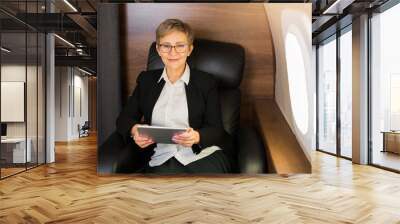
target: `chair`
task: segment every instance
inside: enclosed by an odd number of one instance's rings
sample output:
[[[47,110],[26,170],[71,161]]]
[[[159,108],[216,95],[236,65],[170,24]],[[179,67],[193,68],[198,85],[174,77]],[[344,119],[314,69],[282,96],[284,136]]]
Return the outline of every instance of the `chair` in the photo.
[[[89,125],[89,121],[85,121],[84,125],[80,126],[78,123],[78,126],[79,138],[81,137],[85,137],[89,136],[89,131],[90,127]]]
[[[234,169],[234,173],[265,173],[267,170],[265,150],[261,139],[253,128],[245,127],[240,127],[240,109],[241,93],[239,88],[243,75],[245,56],[244,49],[240,45],[210,40],[199,39],[194,42],[194,50],[188,60],[189,67],[214,75],[219,82],[219,91],[223,124],[226,131],[234,137],[235,141],[235,147],[234,152],[236,159]],[[102,152],[101,147],[99,150],[99,163],[104,163],[98,169],[105,173],[108,166],[114,169],[118,166],[118,161],[111,161],[116,158],[115,153],[109,152]],[[147,70],[163,68],[164,66],[156,50],[155,42],[153,42],[149,50]],[[106,141],[105,145],[115,144]],[[117,137],[115,132],[111,137]]]

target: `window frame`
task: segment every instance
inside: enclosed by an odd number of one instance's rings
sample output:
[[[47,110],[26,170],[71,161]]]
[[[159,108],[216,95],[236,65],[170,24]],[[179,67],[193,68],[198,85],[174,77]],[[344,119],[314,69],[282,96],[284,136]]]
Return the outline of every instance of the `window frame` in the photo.
[[[372,20],[377,14],[381,14],[399,4],[400,0],[388,0],[383,4],[376,8],[372,9],[368,11],[368,32],[367,30],[368,48],[367,61],[368,67],[367,71],[368,81],[368,112],[367,110],[368,116],[368,131],[367,129],[368,135],[368,151],[367,155],[368,155],[367,159],[368,165],[379,168],[385,170],[397,173],[400,173],[400,170],[399,170],[382,165],[373,163],[373,141],[372,118],[372,96],[373,92],[372,85],[372,56],[373,52],[372,45],[373,37],[372,33],[373,29],[372,24]]]
[[[341,150],[341,124],[340,111],[341,113],[340,107],[341,101],[340,97],[341,75],[340,59],[341,61],[340,48],[340,40],[341,36],[347,33],[352,31],[352,23],[350,23],[339,30],[335,33],[328,37],[320,41],[316,45],[316,59],[315,57],[316,63],[316,151],[322,152],[331,155],[348,160],[352,160],[352,158],[342,155]],[[332,41],[336,41],[336,102],[336,153],[329,152],[319,147],[319,132],[320,134],[319,125],[319,98],[320,100],[319,91],[319,84],[320,80],[319,69],[319,48],[321,44],[325,44]]]

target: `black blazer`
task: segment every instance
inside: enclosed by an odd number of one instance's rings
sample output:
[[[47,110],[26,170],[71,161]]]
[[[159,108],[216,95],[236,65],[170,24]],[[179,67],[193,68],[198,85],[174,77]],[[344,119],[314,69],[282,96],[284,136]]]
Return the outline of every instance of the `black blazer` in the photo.
[[[218,91],[218,82],[209,74],[194,69],[190,69],[190,79],[188,85],[185,84],[186,93],[188,108],[189,126],[200,133],[200,143],[192,146],[193,153],[199,153],[202,149],[213,145],[217,145],[223,149],[230,146],[228,144],[230,136],[224,129],[222,119]],[[132,141],[130,131],[135,124],[140,123],[143,116],[143,123],[150,125],[154,106],[158,99],[165,83],[163,79],[158,83],[164,69],[157,69],[159,70],[142,71],[137,78],[137,85],[124,108],[119,115],[116,122],[118,132],[123,135],[126,142]],[[156,147],[154,144],[148,147]]]

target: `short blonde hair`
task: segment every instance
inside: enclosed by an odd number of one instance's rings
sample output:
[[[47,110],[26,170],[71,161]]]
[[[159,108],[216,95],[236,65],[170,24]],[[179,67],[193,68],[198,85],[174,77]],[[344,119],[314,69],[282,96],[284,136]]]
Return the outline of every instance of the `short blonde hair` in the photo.
[[[194,38],[194,33],[190,26],[182,21],[178,19],[168,19],[164,21],[158,26],[158,27],[156,31],[156,41],[158,45],[160,40],[160,39],[168,34],[173,31],[179,31],[185,33],[189,42],[190,45],[193,44]]]

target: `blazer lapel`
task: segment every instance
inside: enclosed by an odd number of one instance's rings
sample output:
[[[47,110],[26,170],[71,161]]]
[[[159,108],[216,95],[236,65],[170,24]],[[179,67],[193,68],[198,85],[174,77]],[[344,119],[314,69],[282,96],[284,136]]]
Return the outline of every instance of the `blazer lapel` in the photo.
[[[157,78],[154,81],[155,83],[153,88],[149,95],[148,101],[149,119],[148,119],[150,124],[151,124],[152,116],[152,114],[155,104],[157,101],[165,84],[165,80],[163,79],[158,82],[159,79],[162,73],[162,69],[161,72],[158,76],[154,76]]]
[[[195,89],[193,75],[193,70],[191,70],[190,80],[188,84],[189,85],[185,85],[186,96],[187,100],[188,110],[188,114],[189,126],[192,127],[193,127],[194,121],[194,113],[196,109],[195,106],[196,106],[196,102]]]

